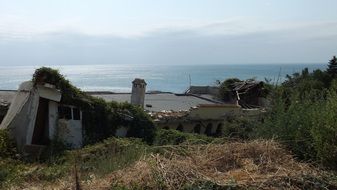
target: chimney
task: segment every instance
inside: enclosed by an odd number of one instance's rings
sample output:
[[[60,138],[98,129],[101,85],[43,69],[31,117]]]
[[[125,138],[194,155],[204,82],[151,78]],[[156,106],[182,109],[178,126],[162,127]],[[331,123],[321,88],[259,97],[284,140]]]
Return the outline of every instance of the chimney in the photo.
[[[131,103],[132,105],[136,105],[142,107],[142,108],[144,107],[144,103],[146,87],[147,84],[144,79],[141,79],[137,78],[132,82],[132,86]]]

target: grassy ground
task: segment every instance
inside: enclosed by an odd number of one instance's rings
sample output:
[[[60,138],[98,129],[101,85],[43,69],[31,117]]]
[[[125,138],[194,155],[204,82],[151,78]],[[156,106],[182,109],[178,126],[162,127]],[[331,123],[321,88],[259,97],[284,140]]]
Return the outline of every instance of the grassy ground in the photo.
[[[318,169],[307,163],[301,163],[297,161],[281,146],[273,141],[232,142],[226,139],[216,139],[203,136],[180,133],[176,131],[159,131],[154,145],[148,145],[137,139],[129,139],[111,138],[97,144],[89,146],[79,150],[67,151],[60,155],[41,161],[29,162],[14,158],[2,159],[0,163],[0,175],[1,189],[74,189],[77,185],[82,189],[277,189],[281,188],[292,189],[337,189],[337,177],[332,173]]]
[[[76,174],[81,175],[81,179],[86,180],[91,178],[93,174],[98,177],[103,176],[111,172],[125,167],[139,159],[142,156],[146,154],[147,145],[143,143],[138,139],[125,139],[111,138],[97,144],[86,147],[80,150],[66,151],[60,155],[43,160],[31,161],[9,158],[0,160],[0,189],[5,189],[9,188],[16,189],[20,189],[35,186],[39,189],[45,189],[46,186],[60,183],[61,182],[67,183],[73,181],[75,178]]]

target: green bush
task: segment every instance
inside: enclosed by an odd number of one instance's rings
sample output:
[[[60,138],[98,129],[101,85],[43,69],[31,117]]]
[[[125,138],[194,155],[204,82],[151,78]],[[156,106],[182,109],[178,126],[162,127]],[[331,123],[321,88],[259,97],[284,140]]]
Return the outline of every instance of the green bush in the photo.
[[[14,142],[10,137],[8,131],[9,130],[6,130],[0,129],[0,158],[13,157],[14,157],[16,152],[16,148]]]
[[[309,74],[308,69],[304,69],[301,73],[295,73],[286,80],[282,85],[277,87],[273,93],[272,105],[263,124],[253,129],[255,137],[272,138],[277,139],[288,147],[299,158],[307,160],[319,161],[323,165],[335,169],[337,168],[337,95],[337,81],[326,72],[317,70]]]
[[[245,140],[249,139],[252,135],[254,128],[261,122],[256,118],[247,118],[239,116],[233,116],[231,117],[230,117],[225,120],[223,130],[221,136],[229,138],[241,139]]]
[[[154,141],[154,145],[176,145],[181,144],[185,142],[197,144],[200,143],[208,143],[213,141],[215,139],[214,138],[203,135],[188,133],[186,133],[175,130],[169,129],[171,130],[161,129],[159,130],[157,130]]]
[[[316,106],[309,101],[305,101],[295,95],[289,99],[291,99],[291,103],[288,105],[283,101],[281,99],[276,101],[276,103],[273,108],[266,120],[264,124],[254,130],[260,137],[273,138],[278,140],[287,145],[299,158],[309,160],[315,158],[315,150],[313,149],[313,145],[312,138],[310,133],[310,129],[312,126],[312,119],[311,115]]]
[[[21,162],[20,161],[9,158],[1,158],[0,161],[0,189],[8,189],[9,184],[16,184],[20,182],[22,173],[25,169]]]
[[[333,168],[337,168],[337,96],[336,92],[337,88],[336,81],[333,86],[328,93],[326,102],[317,105],[315,110],[313,110],[312,119],[312,127],[310,131],[314,143],[314,147],[317,152],[317,159],[324,165]]]
[[[236,94],[233,94],[232,90],[234,87],[234,83],[236,82],[240,82],[242,81],[237,78],[229,78],[222,82],[219,87],[219,95],[218,93],[219,98],[225,101],[232,101],[234,99],[235,95]]]

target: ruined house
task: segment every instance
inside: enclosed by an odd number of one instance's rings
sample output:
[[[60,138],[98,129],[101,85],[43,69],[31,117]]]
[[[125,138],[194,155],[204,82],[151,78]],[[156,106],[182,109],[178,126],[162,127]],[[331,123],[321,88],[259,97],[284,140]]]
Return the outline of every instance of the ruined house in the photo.
[[[54,87],[56,86],[46,83],[35,84],[31,81],[27,81],[22,83],[17,91],[3,120],[0,125],[0,129],[8,129],[10,133],[14,138],[20,151],[29,152],[43,147],[56,138],[58,138],[63,141],[71,147],[77,148],[82,146],[82,115],[80,110],[73,106],[67,105],[63,105],[60,103],[62,95],[60,91]]]
[[[205,88],[193,88],[189,93],[179,94],[164,92],[146,92],[146,82],[142,79],[135,79],[132,83],[132,93],[110,93],[90,94],[94,96],[102,98],[108,101],[125,102],[129,102],[134,105],[141,106],[151,117],[158,128],[171,129],[176,129],[185,132],[213,135],[220,131],[223,126],[224,120],[230,115],[241,113],[241,107],[236,102],[227,104],[211,98],[205,94]],[[127,132],[127,128],[121,128],[117,130],[117,136],[124,136]]]
[[[260,81],[251,80],[247,80],[245,81],[241,81],[235,82],[231,85],[233,86],[232,91],[235,96],[235,97],[241,107],[245,108],[249,108],[247,109],[255,108],[266,107],[268,103],[266,98],[265,98],[268,92],[268,91],[265,87],[265,86],[264,82]]]
[[[22,150],[33,149],[37,147],[46,145],[52,140],[56,138],[63,141],[71,147],[76,148],[81,147],[83,143],[82,111],[74,105],[66,105],[61,103],[62,93],[54,86],[48,83],[40,82],[35,85],[30,81],[21,84],[17,92],[11,92],[14,97],[10,99],[11,104],[7,113],[0,127],[9,129],[11,133],[15,138],[19,148]],[[220,101],[209,97],[209,94],[205,93],[198,88],[187,93],[180,94],[165,92],[146,92],[146,82],[142,79],[135,79],[132,83],[132,93],[97,92],[87,93],[89,95],[102,98],[108,101],[124,102],[128,102],[134,105],[142,107],[150,116],[158,128],[171,129],[175,129],[184,132],[196,133],[210,135],[214,135],[221,131],[223,127],[225,119],[230,116],[241,114],[245,112],[237,101],[226,103]],[[235,89],[241,99],[248,92],[253,89],[255,85],[238,83]],[[116,129],[116,136],[126,136],[129,128],[121,126]],[[8,92],[1,92],[1,97],[7,97]],[[124,112],[125,118],[127,121],[130,114]],[[248,114],[253,113],[249,110]]]

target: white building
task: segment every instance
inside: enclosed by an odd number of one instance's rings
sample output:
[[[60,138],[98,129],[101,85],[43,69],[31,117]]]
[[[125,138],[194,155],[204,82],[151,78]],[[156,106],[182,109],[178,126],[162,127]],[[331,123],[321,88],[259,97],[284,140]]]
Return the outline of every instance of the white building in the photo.
[[[48,144],[52,139],[59,138],[72,148],[77,148],[82,146],[82,114],[80,110],[73,106],[59,104],[62,96],[61,92],[52,85],[46,83],[34,85],[30,80],[21,84],[13,99],[8,111],[1,124],[0,129],[8,129],[11,135],[15,140],[20,151],[28,151]]]

